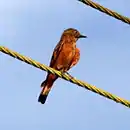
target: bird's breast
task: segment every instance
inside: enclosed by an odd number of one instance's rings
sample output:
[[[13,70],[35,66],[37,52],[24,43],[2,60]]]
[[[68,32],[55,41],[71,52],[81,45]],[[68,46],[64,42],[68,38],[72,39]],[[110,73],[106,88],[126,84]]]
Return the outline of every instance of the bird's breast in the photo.
[[[63,46],[63,53],[64,57],[68,59],[69,58],[73,57],[75,55],[75,51],[76,47],[74,44],[67,44]]]
[[[61,50],[57,60],[56,63],[56,67],[57,65],[58,70],[60,70],[60,68],[68,68],[68,67],[70,64],[75,54],[75,51],[76,47],[74,45],[65,43],[62,48],[62,50]]]

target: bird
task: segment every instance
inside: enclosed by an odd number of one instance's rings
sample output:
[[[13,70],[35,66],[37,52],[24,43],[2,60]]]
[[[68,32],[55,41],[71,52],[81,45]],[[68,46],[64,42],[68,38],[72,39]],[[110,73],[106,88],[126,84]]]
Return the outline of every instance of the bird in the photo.
[[[64,30],[58,43],[54,49],[51,59],[50,63],[50,67],[51,67],[63,73],[67,73],[68,70],[77,64],[80,58],[80,49],[76,47],[76,43],[78,39],[82,38],[86,38],[87,36],[80,34],[80,33],[77,29],[71,28],[67,28],[69,29]],[[42,105],[43,104],[45,103],[49,93],[54,83],[58,78],[58,76],[48,72],[47,77],[46,75],[46,80],[41,83],[41,86],[42,90],[38,98],[38,103],[39,101]]]

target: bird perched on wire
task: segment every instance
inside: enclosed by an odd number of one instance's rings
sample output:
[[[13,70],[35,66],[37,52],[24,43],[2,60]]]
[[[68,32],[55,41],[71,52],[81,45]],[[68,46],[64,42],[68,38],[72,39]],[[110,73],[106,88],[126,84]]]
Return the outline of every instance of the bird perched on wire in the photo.
[[[71,68],[78,63],[80,56],[80,51],[77,47],[76,49],[76,41],[80,38],[86,38],[86,36],[79,34],[81,33],[77,30],[72,28],[71,28],[64,30],[64,31],[59,42],[55,48],[51,59],[50,66],[51,67],[57,70],[63,72],[61,73],[65,73]],[[51,73],[48,73],[46,79],[46,80],[41,83],[42,90],[38,99],[38,101],[44,104],[51,89],[55,80],[59,77]]]

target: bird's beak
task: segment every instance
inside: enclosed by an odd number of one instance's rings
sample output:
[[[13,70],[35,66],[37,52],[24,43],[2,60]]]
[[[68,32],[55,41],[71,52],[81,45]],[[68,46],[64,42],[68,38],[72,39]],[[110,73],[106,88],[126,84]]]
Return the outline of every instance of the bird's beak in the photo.
[[[86,38],[88,37],[84,35],[80,35],[79,38]]]

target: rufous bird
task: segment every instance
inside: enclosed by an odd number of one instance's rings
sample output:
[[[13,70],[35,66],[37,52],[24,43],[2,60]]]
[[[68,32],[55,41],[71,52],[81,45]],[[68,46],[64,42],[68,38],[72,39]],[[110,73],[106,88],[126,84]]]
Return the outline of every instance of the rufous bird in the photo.
[[[78,62],[80,58],[80,51],[77,47],[76,49],[76,41],[80,38],[86,38],[86,36],[79,34],[81,33],[77,30],[72,28],[71,28],[64,30],[64,31],[59,42],[55,48],[51,59],[50,66],[51,67],[57,70],[63,72],[61,73],[65,73],[71,68],[78,63]],[[48,73],[46,79],[46,80],[41,83],[42,90],[38,99],[38,102],[42,102],[40,103],[44,104],[51,89],[53,85],[53,84],[58,77],[58,76],[55,75],[51,73]]]

